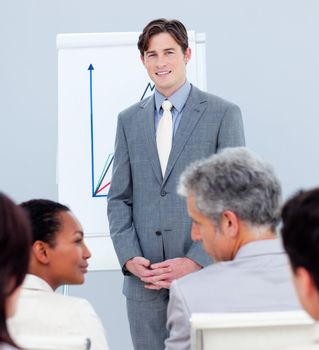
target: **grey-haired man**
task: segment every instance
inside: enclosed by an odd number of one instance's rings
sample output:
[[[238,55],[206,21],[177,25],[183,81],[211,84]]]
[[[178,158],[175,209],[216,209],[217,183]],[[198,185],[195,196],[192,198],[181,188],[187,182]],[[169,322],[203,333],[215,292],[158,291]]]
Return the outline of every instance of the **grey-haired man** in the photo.
[[[216,263],[199,271],[172,282],[168,310],[168,327],[170,335],[166,342],[166,350],[190,349],[190,325],[189,320],[193,312],[224,312],[273,311],[297,309],[300,307],[291,282],[287,258],[276,234],[275,228],[279,219],[281,200],[281,186],[270,165],[257,157],[244,148],[229,148],[205,160],[197,162],[188,167],[182,175],[179,186],[179,194],[187,198],[188,213],[192,219],[192,240],[202,241],[204,248],[209,255],[215,259]]]

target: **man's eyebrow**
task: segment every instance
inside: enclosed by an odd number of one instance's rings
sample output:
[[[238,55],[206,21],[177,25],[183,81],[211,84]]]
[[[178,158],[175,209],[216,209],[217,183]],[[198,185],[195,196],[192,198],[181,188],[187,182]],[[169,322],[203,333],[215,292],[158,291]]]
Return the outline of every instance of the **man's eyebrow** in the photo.
[[[175,51],[175,48],[171,47],[173,48],[167,48],[163,49],[164,52],[169,51]],[[146,50],[145,53],[147,54],[152,53],[156,53],[156,50]]]

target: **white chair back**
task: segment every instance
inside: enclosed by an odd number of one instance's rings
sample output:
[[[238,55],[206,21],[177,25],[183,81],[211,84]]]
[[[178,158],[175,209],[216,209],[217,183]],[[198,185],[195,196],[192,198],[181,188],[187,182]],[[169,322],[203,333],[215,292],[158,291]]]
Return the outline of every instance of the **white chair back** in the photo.
[[[191,336],[192,350],[267,350],[294,345],[306,343],[310,341],[311,337],[311,332],[314,322],[305,312],[301,311],[273,312],[243,313],[232,313],[192,314],[191,321]]]
[[[91,347],[91,342],[89,338],[84,336],[75,336],[59,337],[58,333],[56,337],[52,338],[45,336],[21,336],[16,339],[17,343],[22,349],[27,350],[89,350]]]

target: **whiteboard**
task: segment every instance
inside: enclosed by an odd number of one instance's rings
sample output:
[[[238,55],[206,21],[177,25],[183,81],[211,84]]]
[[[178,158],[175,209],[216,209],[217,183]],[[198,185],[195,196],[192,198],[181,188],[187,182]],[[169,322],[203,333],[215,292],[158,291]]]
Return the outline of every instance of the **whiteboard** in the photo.
[[[90,264],[90,270],[120,269],[110,236],[107,218],[107,197],[111,179],[112,166],[117,117],[120,111],[153,93],[154,87],[140,59],[137,44],[139,32],[119,32],[111,33],[57,34],[58,60],[58,136],[57,167],[58,201],[69,206],[82,224],[86,242],[92,253]],[[205,34],[189,31],[189,45],[192,50],[192,58],[187,66],[188,80],[202,90],[206,89]]]

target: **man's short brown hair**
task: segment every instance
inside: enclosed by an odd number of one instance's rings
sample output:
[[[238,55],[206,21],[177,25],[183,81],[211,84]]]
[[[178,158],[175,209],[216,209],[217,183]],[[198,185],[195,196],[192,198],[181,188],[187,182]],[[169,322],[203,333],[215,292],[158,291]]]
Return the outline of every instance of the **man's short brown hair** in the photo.
[[[138,43],[137,45],[140,52],[143,57],[144,52],[148,50],[149,42],[151,37],[157,34],[164,33],[169,33],[174,39],[182,49],[183,53],[185,53],[188,46],[188,38],[187,31],[184,25],[180,21],[173,19],[174,20],[169,20],[163,18],[157,19],[152,21],[146,25],[139,37]]]

